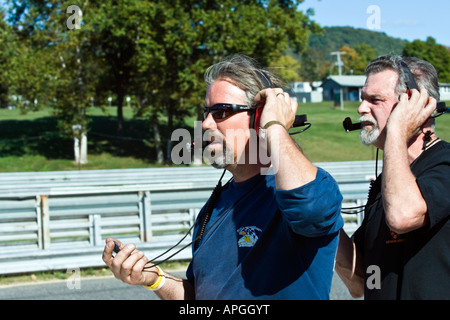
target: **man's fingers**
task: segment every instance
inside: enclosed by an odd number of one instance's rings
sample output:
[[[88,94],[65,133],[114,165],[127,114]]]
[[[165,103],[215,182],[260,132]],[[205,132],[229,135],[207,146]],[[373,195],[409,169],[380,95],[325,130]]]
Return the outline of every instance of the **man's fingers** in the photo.
[[[138,267],[135,268],[136,263],[144,257],[144,253],[140,251],[136,250],[136,251],[125,258],[126,259],[122,262],[120,272],[122,276],[122,279],[129,277],[133,271],[133,269],[135,273],[137,271],[141,273],[142,269],[141,267],[140,271]]]
[[[275,97],[279,97],[284,96],[285,98],[289,98],[289,95],[280,88],[273,88],[275,89],[267,88],[269,89],[264,89],[258,92],[254,99],[255,102],[258,103],[262,101],[264,101],[271,96]]]
[[[103,253],[102,258],[105,263],[108,267],[110,267],[113,259],[114,241],[118,241],[112,238],[108,238],[105,240],[106,244]]]

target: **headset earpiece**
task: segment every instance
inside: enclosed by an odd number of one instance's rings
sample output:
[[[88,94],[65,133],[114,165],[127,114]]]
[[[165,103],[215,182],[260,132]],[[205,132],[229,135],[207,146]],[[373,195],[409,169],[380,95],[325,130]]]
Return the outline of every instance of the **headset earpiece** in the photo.
[[[254,129],[258,136],[259,134],[260,124],[260,120],[263,110],[264,106],[262,102],[261,104],[257,106],[255,110],[251,113],[249,123],[249,127]],[[303,132],[309,128],[311,124],[306,122],[308,117],[305,115],[296,115],[294,122],[292,126],[293,128],[302,126],[306,126],[306,128],[302,130],[292,133],[288,133],[291,135],[297,134]],[[263,89],[271,88],[275,88],[275,87],[270,78],[264,71],[260,70],[255,70],[257,75],[263,86]]]
[[[249,127],[254,129],[258,135],[259,130],[260,122],[261,115],[263,110],[263,105],[259,104],[256,108],[252,113],[250,117],[249,126]],[[269,76],[264,71],[260,70],[255,70],[255,72],[262,84],[264,89],[270,88],[274,88],[274,86]]]

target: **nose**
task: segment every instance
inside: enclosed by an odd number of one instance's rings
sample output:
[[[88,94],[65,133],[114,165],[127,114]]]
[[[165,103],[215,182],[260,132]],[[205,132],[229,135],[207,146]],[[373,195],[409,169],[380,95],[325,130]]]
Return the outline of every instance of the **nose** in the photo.
[[[202,129],[206,131],[207,130],[213,129],[217,129],[217,126],[215,121],[211,114],[209,113],[207,117],[203,120],[202,125]]]
[[[357,110],[358,113],[362,115],[365,114],[370,113],[370,109],[369,105],[371,105],[365,100],[363,100]]]

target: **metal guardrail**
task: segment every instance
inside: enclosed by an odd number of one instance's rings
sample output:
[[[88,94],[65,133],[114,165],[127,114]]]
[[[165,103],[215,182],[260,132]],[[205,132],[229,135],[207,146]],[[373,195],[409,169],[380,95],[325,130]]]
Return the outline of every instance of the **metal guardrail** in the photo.
[[[209,167],[178,167],[172,168],[73,171],[18,173],[0,173],[0,274],[7,274],[61,269],[103,266],[101,258],[105,238],[110,236],[115,237],[126,243],[132,242],[150,258],[158,256],[179,241],[193,224],[199,211],[208,198],[222,171]],[[360,161],[356,162],[315,163],[335,176],[344,197],[343,207],[363,204],[367,196],[369,181],[374,178],[374,161]],[[191,251],[188,247],[172,259],[191,259]],[[361,216],[359,215],[346,224],[347,228],[354,229],[359,223]],[[178,248],[189,243],[192,236],[188,236]],[[228,172],[225,179],[232,177]]]

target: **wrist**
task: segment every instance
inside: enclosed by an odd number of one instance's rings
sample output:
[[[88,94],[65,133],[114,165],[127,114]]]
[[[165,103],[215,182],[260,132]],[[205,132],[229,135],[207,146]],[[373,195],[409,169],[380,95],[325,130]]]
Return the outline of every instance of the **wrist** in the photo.
[[[278,121],[275,120],[267,122],[261,129],[260,127],[260,135],[262,139],[266,139],[269,131],[278,130],[282,130],[287,131],[285,125],[279,121]]]
[[[158,266],[155,266],[158,272],[158,276],[156,280],[151,284],[147,285],[144,285],[145,288],[150,290],[152,291],[156,291],[160,289],[164,286],[166,278],[164,273],[162,269]]]

